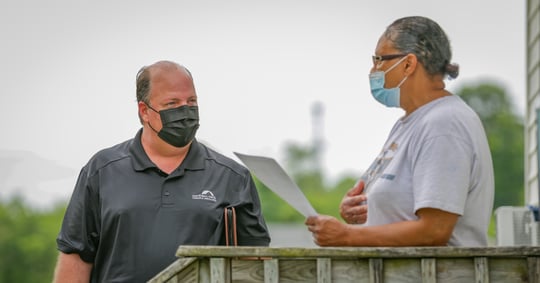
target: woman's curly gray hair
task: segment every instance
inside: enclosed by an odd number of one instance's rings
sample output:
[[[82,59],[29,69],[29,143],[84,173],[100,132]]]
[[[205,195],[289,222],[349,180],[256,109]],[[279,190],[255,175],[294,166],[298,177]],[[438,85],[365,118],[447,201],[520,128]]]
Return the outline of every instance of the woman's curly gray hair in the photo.
[[[415,55],[426,70],[429,75],[448,75],[451,79],[456,78],[459,74],[459,65],[454,63],[450,63],[452,55],[451,49],[448,37],[439,25],[429,18],[418,16],[411,16],[398,19],[388,26],[384,34],[387,39],[393,42],[395,48],[404,53],[411,53]]]

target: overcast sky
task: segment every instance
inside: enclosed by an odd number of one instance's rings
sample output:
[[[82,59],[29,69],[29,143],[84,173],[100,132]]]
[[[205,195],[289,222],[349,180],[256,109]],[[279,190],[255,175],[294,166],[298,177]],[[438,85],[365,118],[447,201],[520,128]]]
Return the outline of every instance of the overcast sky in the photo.
[[[2,105],[0,112],[0,126],[3,132],[0,145],[0,168],[8,167],[17,152],[32,156],[55,168],[48,178],[33,173],[40,167],[18,165],[20,172],[0,184],[2,195],[7,195],[16,187],[36,203],[69,198],[79,170],[96,151],[133,137],[139,128],[135,95],[135,75],[140,67],[164,59],[176,61],[188,67],[193,74],[199,98],[201,125],[197,137],[233,159],[233,151],[273,157],[284,163],[283,148],[286,141],[306,145],[313,139],[311,109],[318,101],[324,106],[324,119],[320,126],[325,138],[324,167],[328,175],[335,178],[345,173],[358,174],[366,168],[379,151],[394,121],[404,114],[402,110],[385,108],[370,96],[368,78],[372,55],[379,36],[392,21],[403,16],[422,15],[437,21],[447,33],[451,41],[455,61],[461,66],[460,77],[447,83],[448,90],[457,90],[462,85],[484,79],[498,83],[512,95],[518,111],[524,115],[525,103],[525,1],[498,1],[476,0],[438,1],[428,0],[360,1],[308,0],[156,1],[0,0],[0,74]]]

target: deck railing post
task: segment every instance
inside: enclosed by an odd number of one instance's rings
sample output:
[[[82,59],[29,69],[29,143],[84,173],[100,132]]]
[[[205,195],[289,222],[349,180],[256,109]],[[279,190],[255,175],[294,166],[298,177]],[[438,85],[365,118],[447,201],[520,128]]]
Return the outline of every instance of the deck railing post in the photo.
[[[317,283],[330,283],[332,279],[331,263],[331,259],[329,258],[317,258]]]
[[[264,260],[264,282],[267,283],[278,283],[279,281],[279,263],[278,259],[267,259],[269,260]]]
[[[527,260],[528,266],[528,270],[529,282],[540,282],[540,257],[528,257]]]
[[[229,258],[211,258],[210,261],[211,283],[230,283],[232,282],[231,275],[231,259]]]
[[[488,261],[487,257],[476,257],[474,258],[475,268],[475,282],[478,283],[488,283],[489,281],[489,272]]]
[[[382,283],[383,281],[383,260],[380,258],[370,258],[369,261],[369,282],[372,283]]]
[[[436,259],[434,258],[422,258],[421,261],[422,283],[436,283]]]

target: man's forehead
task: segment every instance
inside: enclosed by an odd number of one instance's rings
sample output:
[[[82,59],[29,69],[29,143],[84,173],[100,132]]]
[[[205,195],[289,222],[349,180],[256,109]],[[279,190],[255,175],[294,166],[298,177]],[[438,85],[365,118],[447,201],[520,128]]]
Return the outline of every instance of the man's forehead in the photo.
[[[158,67],[150,70],[150,78],[151,84],[155,86],[164,84],[167,85],[182,84],[193,87],[193,83],[192,78],[188,71],[184,68],[180,66],[174,66],[176,67],[168,68],[170,67],[162,68]]]
[[[155,75],[159,75],[163,73],[172,73],[179,72],[189,76],[189,72],[188,71],[185,67],[173,62],[165,61],[161,61],[149,66],[149,70],[151,74]]]

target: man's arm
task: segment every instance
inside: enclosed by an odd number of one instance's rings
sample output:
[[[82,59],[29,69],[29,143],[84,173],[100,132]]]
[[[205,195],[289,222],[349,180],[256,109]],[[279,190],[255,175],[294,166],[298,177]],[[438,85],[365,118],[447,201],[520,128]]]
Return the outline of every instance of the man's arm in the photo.
[[[67,254],[60,251],[53,281],[55,283],[86,283],[90,281],[90,277],[92,266],[93,265],[82,260],[78,254]]]

